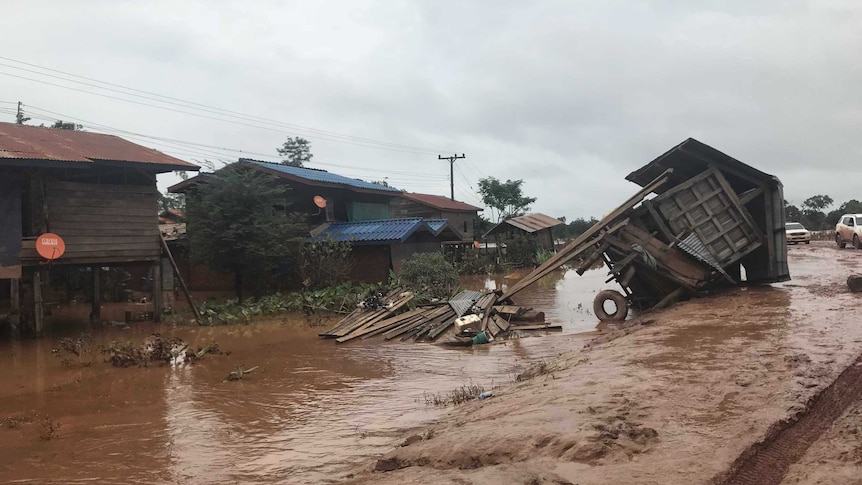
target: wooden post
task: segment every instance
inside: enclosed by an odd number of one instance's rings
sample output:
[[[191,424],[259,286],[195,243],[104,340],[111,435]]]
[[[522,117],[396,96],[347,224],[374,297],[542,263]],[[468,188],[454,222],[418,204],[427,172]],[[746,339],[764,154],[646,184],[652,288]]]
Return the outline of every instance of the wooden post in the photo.
[[[191,295],[174,258],[165,240],[161,235],[159,235],[162,247],[168,257],[188,303],[192,310],[198,324],[202,324],[202,319],[200,314],[192,299]]]
[[[20,330],[20,285],[21,279],[12,279],[10,282],[11,289],[10,294],[10,321],[13,333],[17,335]]]
[[[100,274],[101,268],[98,266],[91,266],[92,278],[92,284],[93,296],[90,317],[90,323],[98,323],[101,319],[101,295]]]
[[[33,273],[34,314],[34,329],[36,336],[42,336],[44,331],[44,308],[41,271],[37,269]]]
[[[153,303],[154,307],[153,320],[157,323],[161,322],[162,306],[162,298],[163,300],[162,288],[161,261],[157,260],[152,267],[152,279]]]

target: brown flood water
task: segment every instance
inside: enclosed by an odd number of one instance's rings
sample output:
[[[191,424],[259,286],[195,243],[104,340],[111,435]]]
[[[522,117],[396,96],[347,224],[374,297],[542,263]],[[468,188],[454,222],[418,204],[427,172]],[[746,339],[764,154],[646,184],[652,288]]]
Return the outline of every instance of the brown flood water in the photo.
[[[470,383],[489,388],[510,382],[519,371],[536,360],[550,358],[581,343],[556,333],[472,348],[453,348],[436,345],[368,340],[340,344],[316,337],[319,328],[310,328],[302,322],[272,320],[251,325],[173,328],[138,323],[130,329],[106,328],[95,331],[93,347],[115,340],[140,342],[153,332],[182,338],[195,347],[214,341],[231,354],[210,356],[194,365],[115,369],[96,355],[89,366],[54,352],[59,336],[36,341],[0,342],[0,366],[4,374],[0,387],[0,419],[15,417],[24,424],[4,423],[0,428],[0,483],[246,483],[250,482],[331,483],[341,480],[354,466],[391,449],[407,430],[427,425],[447,411],[427,404],[426,396],[446,392]],[[604,285],[605,271],[596,270],[579,277],[572,271],[552,275],[519,295],[517,302],[545,312],[548,321],[561,324],[566,334],[592,330],[597,322],[591,311],[592,298]],[[238,383],[224,381],[236,364],[261,368]],[[504,280],[466,279],[465,286],[493,288]],[[44,417],[60,425],[53,440],[39,437],[50,433]]]

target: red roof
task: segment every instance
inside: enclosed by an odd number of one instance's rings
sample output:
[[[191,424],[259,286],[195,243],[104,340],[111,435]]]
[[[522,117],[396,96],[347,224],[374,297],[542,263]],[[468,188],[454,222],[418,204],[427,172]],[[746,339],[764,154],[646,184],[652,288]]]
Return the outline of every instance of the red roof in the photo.
[[[199,170],[198,166],[165,154],[156,150],[139,145],[113,135],[21,125],[0,122],[0,164],[10,160],[35,160],[61,162],[92,163],[98,161],[125,162],[163,167],[167,170]]]
[[[454,201],[447,197],[429,194],[409,193],[400,193],[400,196],[418,203],[423,204],[441,210],[450,211],[473,212],[481,211],[484,209],[459,201]]]

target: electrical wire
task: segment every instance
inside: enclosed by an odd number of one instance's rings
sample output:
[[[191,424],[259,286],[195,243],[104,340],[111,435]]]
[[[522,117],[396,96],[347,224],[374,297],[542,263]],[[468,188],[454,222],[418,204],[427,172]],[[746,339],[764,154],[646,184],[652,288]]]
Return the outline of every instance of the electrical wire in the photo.
[[[261,122],[283,126],[294,131],[303,131],[313,134],[308,136],[334,142],[354,142],[359,146],[373,147],[411,152],[428,153],[439,153],[444,151],[359,137],[280,121],[264,117],[256,116],[172,97],[83,76],[1,56],[1,59],[76,78],[93,82],[84,82],[0,62],[0,66],[34,74],[120,94],[209,113],[255,123]],[[171,110],[166,107],[137,102],[131,100],[75,88],[5,72],[0,72],[4,75],[94,95],[101,96],[156,108]],[[236,121],[210,117],[179,110],[172,110],[181,113],[229,122],[237,123]],[[115,89],[107,86],[114,86],[122,89]]]
[[[229,148],[149,135],[133,132],[86,120],[69,115],[29,105],[24,105],[28,108],[28,112],[43,116],[47,113],[64,119],[78,122],[89,128],[109,132],[108,134],[120,134],[126,137],[149,140],[154,140],[149,143],[158,144],[176,149],[184,150],[184,154],[188,154],[200,156],[222,156],[226,154],[219,151],[225,151],[273,159],[273,163],[281,162],[281,157],[274,155],[233,148]],[[446,180],[447,176],[440,174],[419,173],[393,170],[383,170],[376,173],[410,176],[415,180],[422,181],[429,179],[436,180]],[[336,167],[351,170],[357,168],[349,166],[331,163],[310,161],[309,164]],[[189,151],[191,147],[195,151]]]

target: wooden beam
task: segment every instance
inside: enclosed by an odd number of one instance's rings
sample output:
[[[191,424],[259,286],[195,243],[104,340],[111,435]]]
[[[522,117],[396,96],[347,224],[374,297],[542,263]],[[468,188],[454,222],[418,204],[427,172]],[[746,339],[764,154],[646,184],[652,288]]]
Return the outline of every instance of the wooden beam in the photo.
[[[199,326],[203,323],[201,315],[193,300],[187,285],[186,285],[173,256],[163,236],[159,233],[159,238],[163,249],[167,256],[180,284],[181,288],[192,311]]]
[[[17,334],[20,329],[20,287],[21,279],[12,279],[10,282],[11,289],[10,290],[10,321],[13,333]]]
[[[160,323],[163,309],[162,280],[161,264],[160,261],[156,261],[152,267],[152,280],[153,302],[154,308],[153,319],[155,323]]]
[[[36,269],[33,273],[34,314],[34,329],[36,336],[42,336],[44,332],[44,303],[43,298],[41,269]]]
[[[645,200],[643,204],[651,215],[656,223],[660,231],[665,237],[668,243],[673,243],[677,239],[675,234],[673,233],[659,213],[651,200]]]
[[[97,323],[100,321],[101,299],[101,293],[100,276],[101,268],[98,266],[91,266],[92,278],[92,288],[93,296],[90,315],[90,323]]]
[[[674,170],[668,169],[611,212],[600,221],[562,249],[558,253],[510,288],[498,299],[503,302],[513,296],[542,277],[548,274],[584,250],[583,245],[624,215],[631,209],[643,200],[648,195],[656,190],[667,182]]]

